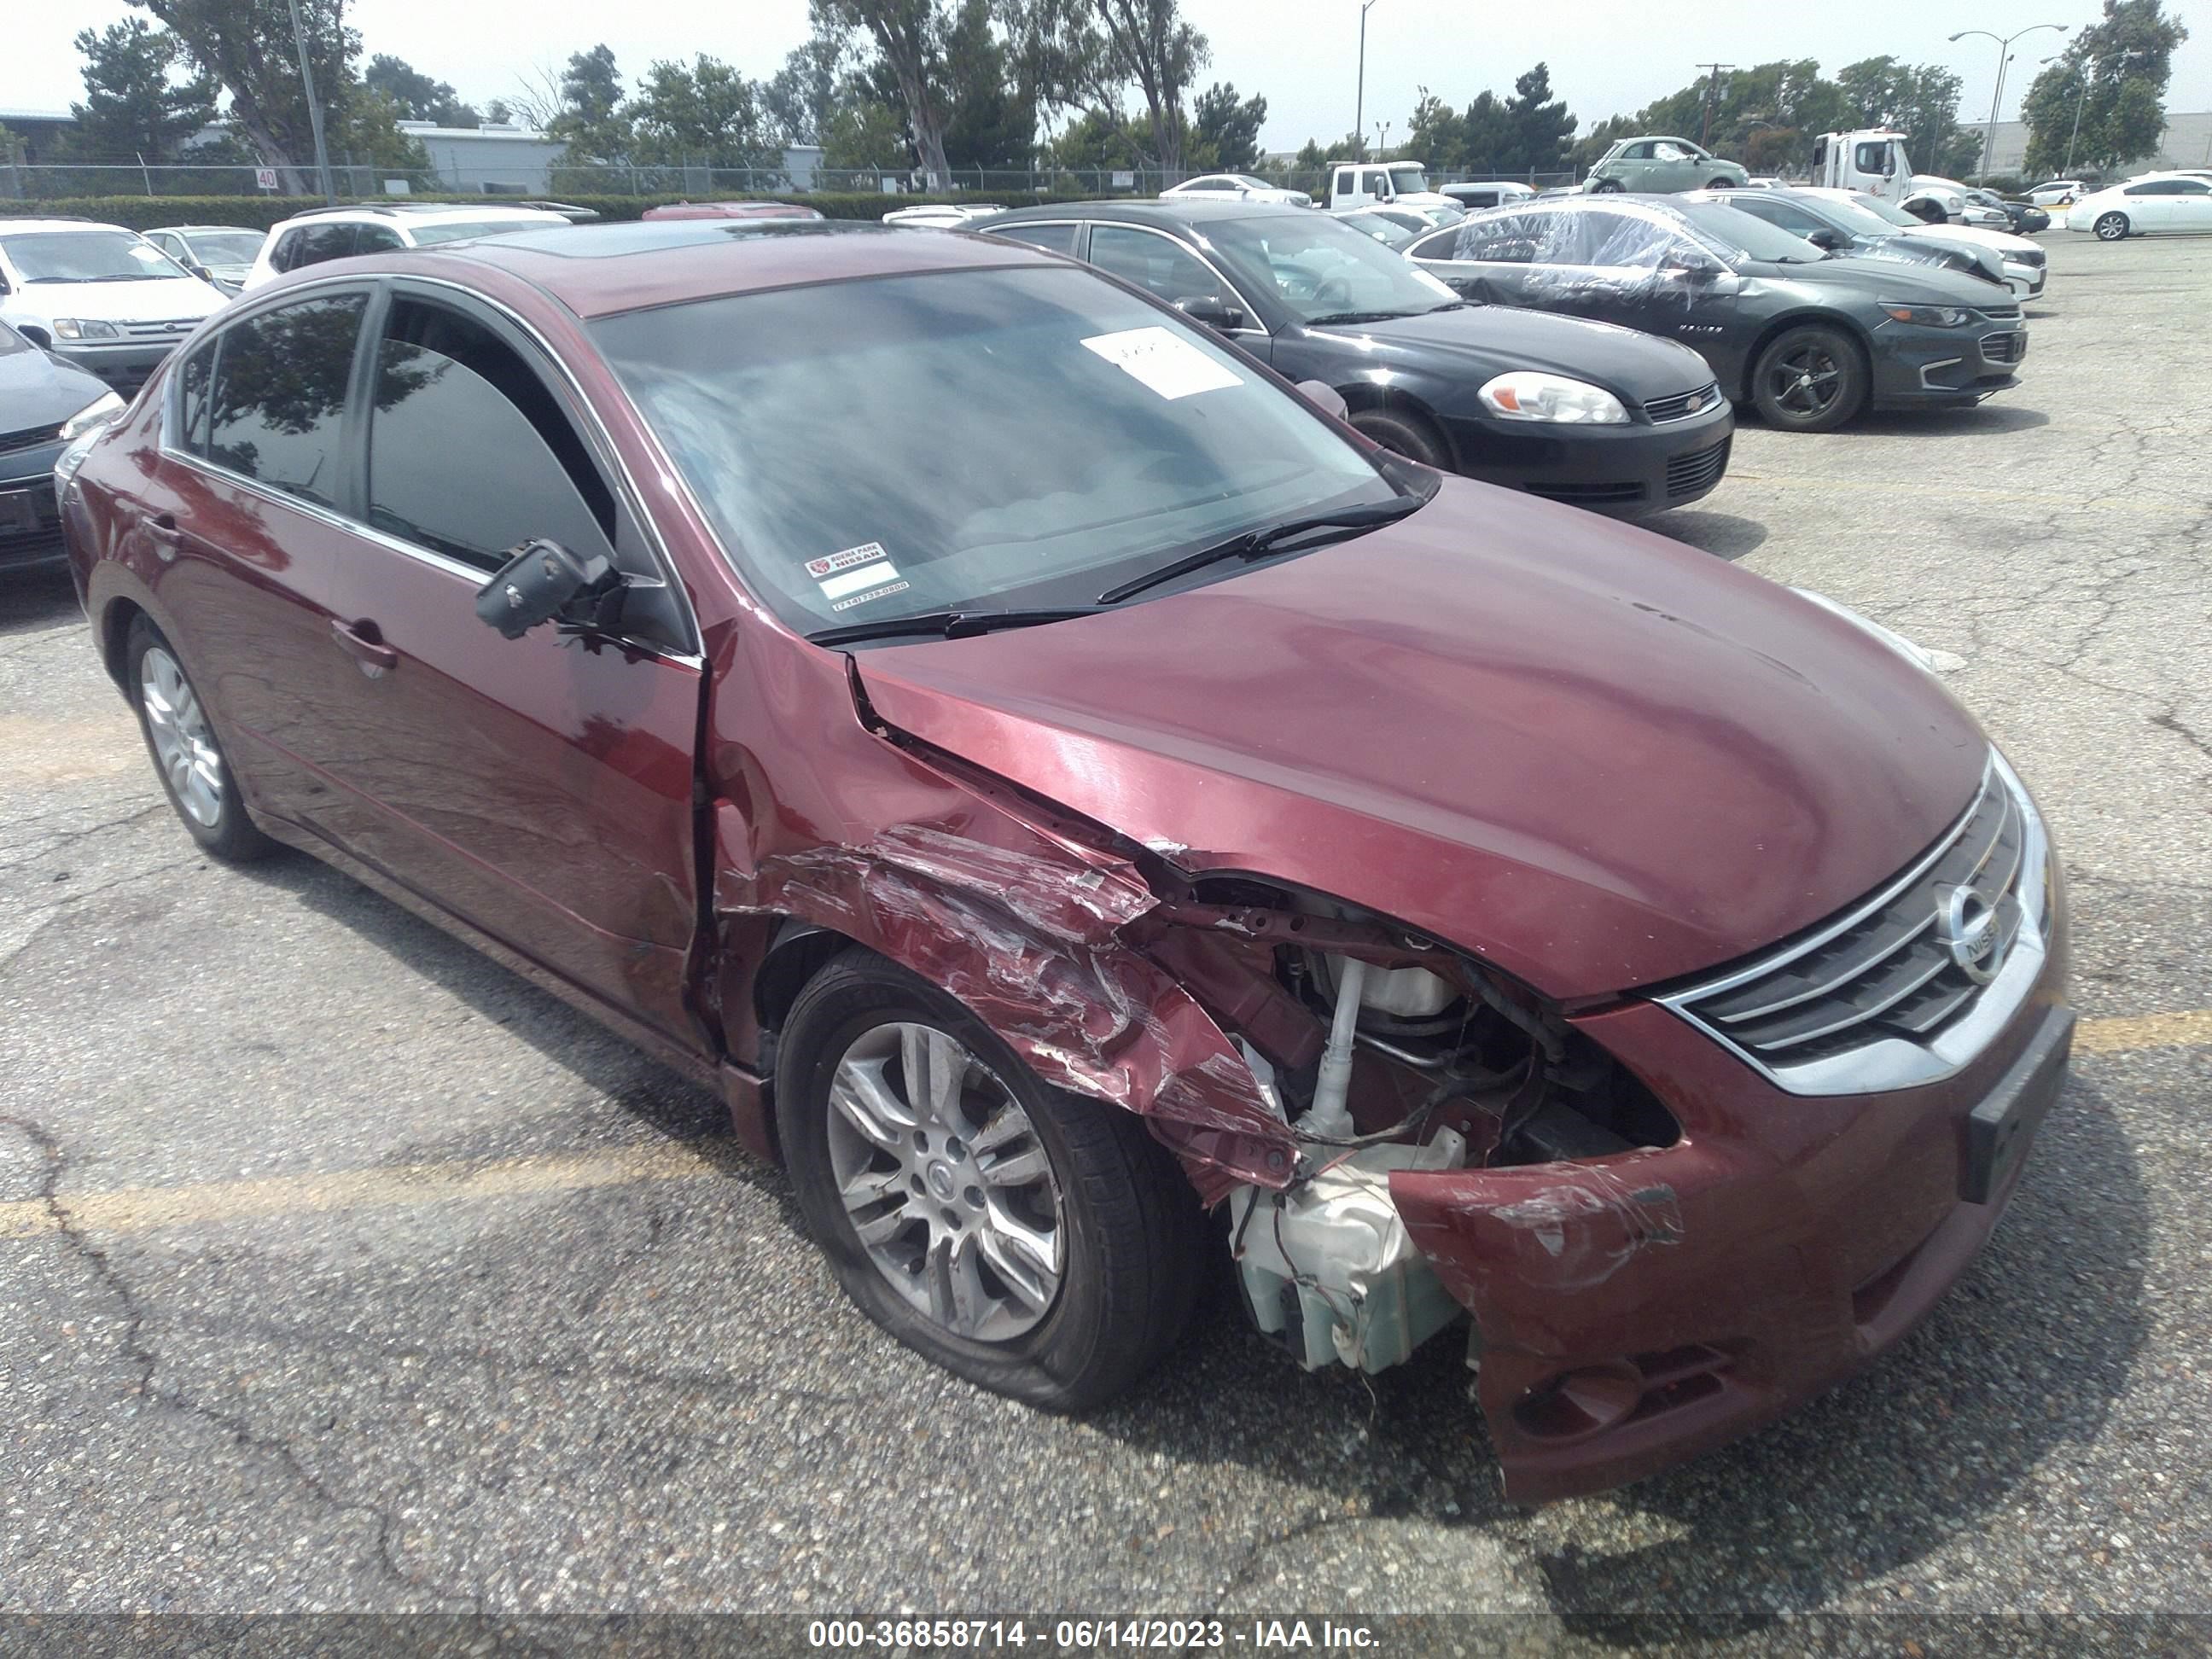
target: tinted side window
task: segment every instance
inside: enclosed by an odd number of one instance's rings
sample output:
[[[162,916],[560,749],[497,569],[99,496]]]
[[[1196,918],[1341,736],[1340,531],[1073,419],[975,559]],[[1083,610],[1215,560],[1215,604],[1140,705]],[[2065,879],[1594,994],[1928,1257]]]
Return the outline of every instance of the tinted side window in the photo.
[[[1449,231],[1455,250],[1451,256],[1459,259],[1490,263],[1528,264],[1537,258],[1543,232],[1553,216],[1516,213],[1463,222]]]
[[[179,447],[191,453],[204,457],[207,452],[207,427],[208,395],[218,342],[211,340],[195,352],[182,364],[179,373],[177,441]]]
[[[398,298],[379,349],[369,439],[368,496],[370,523],[386,532],[490,572],[505,562],[512,548],[532,538],[551,538],[580,555],[613,556],[614,499],[556,398],[520,355],[484,326],[459,313],[417,300]]]
[[[1073,256],[1078,228],[1075,224],[1012,225],[997,232],[1000,236],[1056,252]]]
[[[1856,147],[1854,166],[1858,172],[1869,174],[1884,174],[1887,168],[1889,149],[1887,143],[1862,143]]]
[[[1093,225],[1091,240],[1090,263],[1142,288],[1170,303],[1185,299],[1210,298],[1235,302],[1220,281],[1203,261],[1167,237],[1147,231],[1109,225]]]
[[[356,234],[350,251],[356,254],[399,249],[404,246],[397,232],[387,226],[364,224],[356,228]]]
[[[366,295],[356,294],[310,300],[274,309],[234,325],[221,335],[210,398],[207,459],[276,489],[329,506],[337,502],[341,421]]]
[[[289,270],[345,257],[353,252],[357,227],[350,222],[311,226],[298,233],[300,240],[293,251]]]

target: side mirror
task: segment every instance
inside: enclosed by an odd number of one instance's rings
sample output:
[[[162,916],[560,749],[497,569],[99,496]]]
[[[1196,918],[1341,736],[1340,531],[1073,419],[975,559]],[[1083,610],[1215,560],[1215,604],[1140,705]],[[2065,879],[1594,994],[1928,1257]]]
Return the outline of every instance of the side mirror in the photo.
[[[1193,296],[1176,301],[1176,308],[1191,319],[1219,331],[1231,331],[1247,326],[1247,314],[1240,308],[1212,296]]]
[[[533,628],[552,620],[581,629],[611,630],[619,607],[623,580],[610,559],[599,555],[579,556],[554,541],[540,538],[520,544],[505,565],[478,591],[474,605],[478,619],[508,640],[520,639]]]
[[[1343,397],[1328,383],[1316,380],[1306,380],[1297,383],[1297,391],[1310,403],[1334,418],[1343,421],[1348,417],[1348,406]]]
[[[1841,234],[1832,229],[1825,227],[1816,228],[1807,234],[1805,239],[1814,246],[1829,252],[1838,252],[1850,246],[1849,240]]]
[[[1687,281],[1694,283],[1709,283],[1716,280],[1725,269],[1717,262],[1700,255],[1680,255],[1671,258],[1665,268],[1668,274],[1677,275]]]

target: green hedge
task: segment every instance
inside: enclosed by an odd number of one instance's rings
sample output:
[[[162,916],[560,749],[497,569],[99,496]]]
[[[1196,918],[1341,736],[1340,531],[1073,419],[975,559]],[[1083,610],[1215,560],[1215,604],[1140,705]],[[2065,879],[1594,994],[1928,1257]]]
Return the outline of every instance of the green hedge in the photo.
[[[179,224],[222,224],[263,229],[317,204],[308,198],[240,196],[149,197],[113,196],[31,201],[0,198],[0,216],[80,216],[138,229]],[[957,198],[858,192],[814,192],[807,195],[736,198],[789,201],[811,206],[832,219],[873,220],[895,209],[964,199]],[[635,220],[649,207],[685,199],[673,195],[634,196],[576,195],[558,199],[595,210],[605,221]],[[370,197],[349,204],[387,205],[398,202],[501,204],[496,198],[417,195],[406,198]],[[1011,208],[1054,201],[1086,199],[1079,196],[1008,191],[987,198]]]

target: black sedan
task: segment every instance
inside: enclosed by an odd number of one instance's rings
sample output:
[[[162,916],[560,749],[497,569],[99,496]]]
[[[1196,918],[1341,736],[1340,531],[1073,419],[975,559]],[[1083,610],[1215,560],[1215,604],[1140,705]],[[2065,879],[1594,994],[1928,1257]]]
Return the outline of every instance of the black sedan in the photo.
[[[1480,214],[1414,243],[1405,254],[1467,297],[1620,325],[1694,346],[1729,398],[1753,403],[1771,425],[1804,432],[1835,429],[1866,409],[1970,404],[2014,384],[2028,342],[2019,305],[1976,278],[1884,261],[1838,257],[1732,206],[1658,196],[1620,194],[1534,203]]]
[[[63,562],[64,552],[52,476],[54,463],[69,441],[123,410],[123,402],[100,379],[58,360],[0,322],[0,574]]]
[[[1972,204],[1995,209],[2006,213],[2008,222],[2008,228],[2014,234],[2023,235],[2033,234],[2051,228],[2051,216],[2045,209],[2025,200],[2008,200],[1986,189],[1975,188],[1966,191],[1966,199]]]
[[[1709,494],[1727,468],[1734,416],[1702,360],[1678,346],[1575,320],[1469,303],[1356,228],[1324,214],[1257,204],[1165,201],[1053,205],[1003,214],[972,228],[1084,259],[1204,322],[1292,382],[1322,381],[1344,398],[1350,423],[1377,442],[1428,465],[1626,518],[1680,506]]]

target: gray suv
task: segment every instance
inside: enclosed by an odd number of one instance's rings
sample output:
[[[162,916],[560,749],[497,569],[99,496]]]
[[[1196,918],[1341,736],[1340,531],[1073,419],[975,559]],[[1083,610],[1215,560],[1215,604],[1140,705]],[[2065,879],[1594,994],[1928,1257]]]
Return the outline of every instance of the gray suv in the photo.
[[[1683,138],[1661,136],[1629,137],[1615,143],[1592,168],[1583,186],[1587,192],[1626,191],[1669,193],[1692,190],[1743,187],[1748,185],[1748,174],[1741,165],[1717,157],[1696,143]]]

